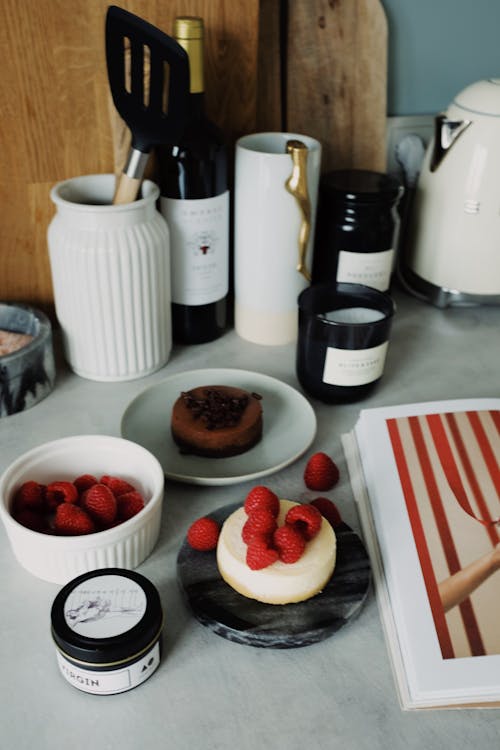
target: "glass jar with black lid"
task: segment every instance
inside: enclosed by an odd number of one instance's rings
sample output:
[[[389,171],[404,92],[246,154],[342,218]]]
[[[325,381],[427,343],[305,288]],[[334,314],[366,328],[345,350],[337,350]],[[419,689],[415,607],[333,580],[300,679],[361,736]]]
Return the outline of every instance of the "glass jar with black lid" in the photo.
[[[404,190],[398,180],[390,175],[367,170],[340,170],[327,173],[321,178],[312,275],[312,283],[337,282],[362,284],[385,292],[389,290],[394,261],[399,228],[399,215],[396,208]]]

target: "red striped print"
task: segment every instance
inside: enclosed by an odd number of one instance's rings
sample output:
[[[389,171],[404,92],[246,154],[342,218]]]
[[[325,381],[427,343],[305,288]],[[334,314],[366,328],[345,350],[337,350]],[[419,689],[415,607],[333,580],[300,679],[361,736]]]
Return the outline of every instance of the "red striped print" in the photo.
[[[493,547],[499,542],[498,531],[494,525],[498,517],[493,519],[480,486],[457,422],[456,416],[451,413],[444,415],[452,436],[457,451],[479,510],[479,517],[475,514],[469,502],[451,451],[448,451],[449,455],[444,464],[441,452],[440,457],[446,477],[460,504],[464,510],[477,520],[486,525],[488,535]],[[482,428],[484,439],[487,439]],[[470,421],[471,413],[467,413]],[[474,430],[477,438],[478,431]]]
[[[483,425],[477,412],[467,412],[468,418],[472,426],[491,478],[496,490],[498,496],[500,501],[500,468],[496,459],[490,442]]]
[[[496,427],[498,432],[500,433],[500,411],[498,410],[490,410],[489,413]]]
[[[443,659],[455,658],[454,651],[438,589],[433,567],[414,492],[410,474],[396,419],[388,419],[386,421],[409,517],[418,554],[436,631]]]
[[[459,571],[461,566],[451,531],[448,522],[441,497],[432,466],[419,419],[418,417],[409,417],[410,430],[412,434],[420,464],[444,553],[451,575]],[[459,606],[466,634],[472,654],[476,656],[485,654],[484,646],[470,598],[466,598]],[[427,415],[426,420],[430,427],[435,448],[443,465],[443,455],[454,463],[446,433],[439,415]]]

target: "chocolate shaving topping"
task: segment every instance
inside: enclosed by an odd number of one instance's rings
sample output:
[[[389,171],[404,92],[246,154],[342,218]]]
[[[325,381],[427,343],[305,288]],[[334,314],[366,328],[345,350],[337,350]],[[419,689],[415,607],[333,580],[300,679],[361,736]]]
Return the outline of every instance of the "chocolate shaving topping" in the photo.
[[[203,390],[203,398],[197,398],[188,392],[182,392],[181,395],[187,408],[191,411],[194,419],[198,419],[205,424],[206,429],[211,430],[236,426],[240,421],[245,410],[249,402],[248,396],[244,395],[240,397],[229,396],[216,389],[208,389]],[[252,397],[260,400],[262,397],[252,392]]]

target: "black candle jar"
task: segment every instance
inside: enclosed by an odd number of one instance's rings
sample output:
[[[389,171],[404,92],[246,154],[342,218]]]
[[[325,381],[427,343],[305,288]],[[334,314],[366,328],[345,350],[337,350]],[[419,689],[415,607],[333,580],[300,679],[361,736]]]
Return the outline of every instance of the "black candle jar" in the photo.
[[[311,395],[327,403],[354,401],[366,396],[381,378],[384,367],[394,309],[394,303],[388,295],[377,290],[363,285],[337,283],[314,285],[303,291],[298,298],[299,310],[299,328],[296,361],[297,377],[303,388]]]
[[[54,600],[51,611],[52,636],[55,643],[58,663],[61,674],[71,684],[82,691],[97,694],[115,694],[132,689],[150,677],[160,663],[160,641],[163,622],[163,614],[159,594],[155,586],[141,574],[120,568],[106,568],[83,574],[66,584]]]
[[[397,206],[403,190],[398,180],[386,174],[365,170],[339,170],[326,173],[320,181],[318,213],[312,272],[312,284],[328,282],[359,283],[385,292],[389,289],[394,262],[400,221]]]

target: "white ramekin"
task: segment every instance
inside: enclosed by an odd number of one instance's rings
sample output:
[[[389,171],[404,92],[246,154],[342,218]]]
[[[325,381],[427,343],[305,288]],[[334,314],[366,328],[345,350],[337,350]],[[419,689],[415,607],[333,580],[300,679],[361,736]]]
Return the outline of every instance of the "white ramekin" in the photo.
[[[102,435],[78,435],[60,439],[40,445],[17,458],[4,472],[0,478],[0,516],[4,524],[13,551],[19,563],[32,574],[47,581],[63,584],[83,573],[100,568],[116,567],[132,569],[138,566],[153,550],[159,535],[164,489],[164,475],[160,463],[149,451],[135,443],[118,437]],[[145,507],[136,516],[110,529],[80,536],[57,536],[33,531],[19,524],[11,515],[10,508],[15,492],[24,481],[33,480],[44,484],[58,480],[72,481],[81,474],[91,474],[99,477],[105,474],[119,476],[133,484],[144,495]]]

